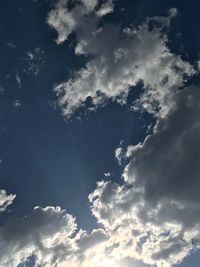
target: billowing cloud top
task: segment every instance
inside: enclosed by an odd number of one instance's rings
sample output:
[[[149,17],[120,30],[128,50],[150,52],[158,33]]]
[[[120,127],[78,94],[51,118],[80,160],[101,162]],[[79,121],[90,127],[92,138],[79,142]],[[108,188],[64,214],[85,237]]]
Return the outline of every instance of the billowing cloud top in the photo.
[[[92,204],[93,213],[99,222],[110,232],[116,246],[114,246],[113,253],[119,253],[142,260],[147,263],[159,266],[171,266],[180,261],[194,249],[199,248],[200,244],[200,225],[199,194],[200,186],[199,179],[200,169],[198,161],[200,157],[200,147],[199,136],[200,132],[199,115],[199,107],[200,92],[198,87],[191,86],[185,89],[175,96],[174,102],[176,106],[173,111],[168,114],[167,118],[159,119],[152,135],[147,137],[144,143],[134,146],[129,146],[123,157],[129,157],[129,164],[125,167],[123,175],[124,184],[120,185],[102,181],[97,185],[97,189],[91,194],[89,198]]]

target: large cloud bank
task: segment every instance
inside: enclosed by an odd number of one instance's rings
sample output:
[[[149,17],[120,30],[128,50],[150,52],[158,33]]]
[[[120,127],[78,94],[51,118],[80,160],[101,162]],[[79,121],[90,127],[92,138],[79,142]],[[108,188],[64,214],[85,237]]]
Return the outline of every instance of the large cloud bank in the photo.
[[[119,253],[142,260],[147,263],[167,267],[179,262],[194,249],[199,248],[200,244],[200,208],[199,210],[200,170],[199,162],[200,156],[200,142],[199,138],[200,130],[199,116],[200,108],[199,102],[200,98],[200,91],[198,87],[190,87],[185,89],[175,96],[175,101],[176,105],[173,111],[169,113],[167,117],[159,120],[152,135],[147,137],[143,144],[128,147],[123,156],[129,158],[129,162],[125,168],[123,174],[124,183],[121,185],[103,181],[98,183],[97,188],[89,197],[92,204],[92,210],[98,221],[103,224],[105,229],[110,232],[114,241],[113,253],[119,255]]]

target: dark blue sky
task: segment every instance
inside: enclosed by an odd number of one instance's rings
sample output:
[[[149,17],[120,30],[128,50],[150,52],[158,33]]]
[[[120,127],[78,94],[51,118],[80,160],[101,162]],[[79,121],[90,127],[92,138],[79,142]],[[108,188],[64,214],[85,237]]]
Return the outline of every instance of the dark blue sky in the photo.
[[[1,76],[1,87],[6,88],[1,100],[2,107],[1,154],[3,159],[0,171],[2,188],[17,194],[16,208],[12,212],[20,215],[25,214],[36,205],[60,205],[68,210],[71,214],[76,214],[80,225],[85,228],[90,228],[90,218],[87,195],[95,188],[96,180],[101,180],[105,172],[113,172],[113,180],[119,180],[121,172],[114,155],[114,151],[122,139],[125,147],[129,144],[136,144],[145,138],[145,130],[151,118],[145,114],[140,117],[119,104],[112,103],[94,113],[83,116],[81,121],[74,119],[66,123],[58,111],[53,107],[54,95],[52,91],[53,85],[67,78],[70,69],[80,68],[84,63],[84,58],[77,59],[67,44],[57,46],[54,40],[55,36],[44,22],[49,6],[44,2],[23,1],[19,3],[7,1],[3,9],[9,11],[1,15],[1,34],[4,39],[1,43],[1,49],[3,65]],[[44,64],[36,76],[32,73],[26,73],[23,69],[28,67],[24,59],[28,51],[33,51],[36,47],[40,47],[44,52]],[[22,79],[20,89],[15,77],[17,72]],[[13,103],[17,100],[21,101],[21,106],[16,108]],[[135,96],[138,92],[130,94],[130,102]],[[8,43],[16,44],[16,48],[9,47]],[[13,17],[12,24],[7,18]],[[8,73],[10,78],[5,78]]]

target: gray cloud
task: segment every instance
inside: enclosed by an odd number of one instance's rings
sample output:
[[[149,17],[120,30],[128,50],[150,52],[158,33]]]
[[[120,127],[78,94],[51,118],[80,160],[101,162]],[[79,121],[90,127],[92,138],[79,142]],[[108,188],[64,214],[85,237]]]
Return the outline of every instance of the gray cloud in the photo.
[[[199,87],[190,87],[185,89],[174,97],[176,103],[175,110],[169,114],[165,120],[159,120],[155,129],[154,128],[155,133],[147,138],[143,146],[133,151],[132,155],[134,159],[127,169],[128,175],[127,182],[129,178],[137,183],[141,184],[146,188],[145,192],[148,199],[156,199],[169,194],[174,198],[185,200],[186,196],[194,205],[199,197],[200,182],[198,178],[200,174],[200,168],[198,163],[200,158],[200,143],[199,139],[200,129],[199,117],[200,107],[199,103],[200,95]],[[155,189],[159,183],[159,190],[155,190]],[[188,187],[188,181],[192,185]]]
[[[200,132],[199,114],[200,110],[200,92],[199,87],[191,86],[173,95],[174,108],[168,114],[165,118],[160,118],[157,122],[153,134],[147,137],[143,144],[128,147],[127,152],[123,155],[129,158],[129,164],[125,167],[123,175],[124,181],[123,185],[114,184],[110,182],[103,182],[98,183],[97,188],[89,197],[92,207],[93,213],[99,222],[102,223],[107,231],[112,231],[112,235],[118,243],[121,240],[127,244],[126,248],[121,248],[122,255],[131,256],[126,254],[130,245],[135,250],[132,256],[147,263],[167,267],[179,262],[194,249],[199,248],[200,228],[200,222],[199,195],[200,185],[199,181],[200,171],[199,163],[200,155],[200,142],[199,138]],[[122,237],[126,235],[126,240]]]

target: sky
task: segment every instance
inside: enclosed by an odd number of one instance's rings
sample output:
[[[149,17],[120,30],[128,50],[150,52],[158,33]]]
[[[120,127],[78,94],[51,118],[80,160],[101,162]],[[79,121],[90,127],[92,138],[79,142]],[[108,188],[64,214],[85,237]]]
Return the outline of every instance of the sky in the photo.
[[[200,167],[199,163],[200,157],[200,62],[199,1],[157,0],[7,0],[1,2],[0,15],[0,57],[1,61],[0,76],[0,266],[5,267],[161,267],[199,267],[200,257]]]

